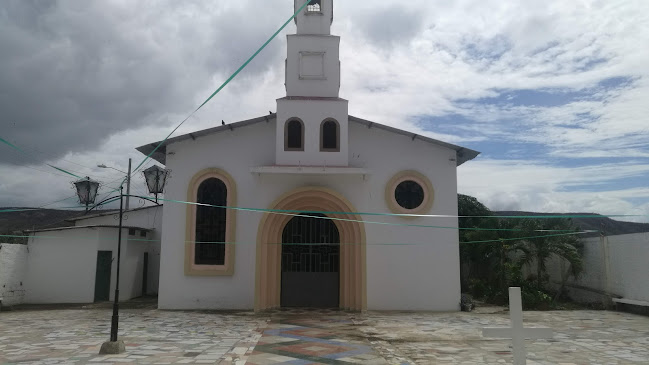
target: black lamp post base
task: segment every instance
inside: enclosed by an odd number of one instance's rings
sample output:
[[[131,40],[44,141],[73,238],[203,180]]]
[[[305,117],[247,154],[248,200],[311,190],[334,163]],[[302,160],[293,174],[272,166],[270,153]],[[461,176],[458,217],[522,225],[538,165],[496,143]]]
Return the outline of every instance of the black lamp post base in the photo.
[[[125,352],[125,346],[123,341],[121,340],[117,340],[119,341],[108,341],[103,343],[100,349],[99,354],[120,354]]]

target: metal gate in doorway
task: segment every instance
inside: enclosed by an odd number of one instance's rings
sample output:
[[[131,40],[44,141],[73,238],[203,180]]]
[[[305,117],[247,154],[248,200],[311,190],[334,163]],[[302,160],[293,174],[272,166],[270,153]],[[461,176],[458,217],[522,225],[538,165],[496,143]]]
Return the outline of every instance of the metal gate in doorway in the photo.
[[[321,214],[302,214],[292,218],[283,229],[282,240],[281,307],[339,308],[340,262],[340,235],[334,222]]]

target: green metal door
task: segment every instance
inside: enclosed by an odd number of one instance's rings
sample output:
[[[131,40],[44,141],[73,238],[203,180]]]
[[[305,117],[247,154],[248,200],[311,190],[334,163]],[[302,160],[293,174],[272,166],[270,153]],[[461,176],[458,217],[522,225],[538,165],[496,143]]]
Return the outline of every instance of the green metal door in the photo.
[[[97,259],[95,283],[95,289],[94,300],[95,302],[108,301],[110,293],[110,285],[112,261],[112,251],[98,251],[97,255]]]

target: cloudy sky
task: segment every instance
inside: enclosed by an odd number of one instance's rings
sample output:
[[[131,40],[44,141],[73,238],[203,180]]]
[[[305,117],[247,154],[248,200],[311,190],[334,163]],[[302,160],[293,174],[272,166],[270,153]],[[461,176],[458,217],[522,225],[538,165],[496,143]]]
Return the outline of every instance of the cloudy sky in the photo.
[[[492,209],[555,212],[595,212],[605,214],[649,214],[649,10],[647,0],[537,0],[513,1],[491,0],[387,0],[363,1],[335,0],[334,34],[341,35],[342,82],[341,96],[350,100],[350,114],[409,130],[481,151],[483,155],[459,168],[459,192],[476,196]],[[71,177],[46,166],[47,162],[82,176],[89,175],[111,186],[121,173],[95,167],[99,162],[125,171],[129,156],[138,164],[144,157],[132,148],[163,138],[210,94],[292,14],[292,0],[99,0],[2,0],[0,10],[0,136],[26,150],[27,156],[0,145],[0,206],[39,206],[72,196]],[[284,95],[285,34],[296,32],[293,22],[235,80],[179,130],[178,134],[262,115],[275,110],[275,99]],[[73,198],[50,206],[74,206]],[[134,192],[143,192],[143,182],[135,181]]]

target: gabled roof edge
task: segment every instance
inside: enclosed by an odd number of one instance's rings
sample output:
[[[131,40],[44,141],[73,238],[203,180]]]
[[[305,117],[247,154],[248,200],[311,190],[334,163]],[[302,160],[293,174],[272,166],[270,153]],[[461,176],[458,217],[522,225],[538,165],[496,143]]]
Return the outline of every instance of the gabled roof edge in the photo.
[[[424,141],[432,144],[451,149],[456,151],[456,164],[459,166],[464,163],[477,157],[480,153],[480,152],[460,146],[441,141],[428,137],[420,135],[400,129],[356,117],[349,115],[349,120],[358,123],[371,127],[375,127],[386,131],[410,137],[413,141],[416,139]]]
[[[269,122],[275,119],[277,114],[272,113],[265,116],[223,125],[194,132],[167,139],[150,158],[152,158],[164,165],[166,164],[166,146],[173,143],[189,139],[196,139],[196,138],[211,134],[234,129],[263,122]],[[159,141],[138,147],[135,149],[144,154],[148,155],[161,143]]]
[[[417,139],[442,147],[448,148],[456,151],[456,162],[458,166],[478,156],[480,152],[460,146],[448,143],[393,127],[363,119],[349,115],[349,121],[359,123],[371,127],[381,128],[380,129],[412,138],[413,140]],[[263,122],[269,122],[276,119],[276,114],[272,113],[265,116],[228,124],[190,133],[171,138],[165,141],[151,157],[162,164],[166,164],[166,146],[173,143],[189,139],[194,139],[207,135],[243,127]],[[135,148],[141,153],[148,155],[157,147],[160,142],[156,142]]]

